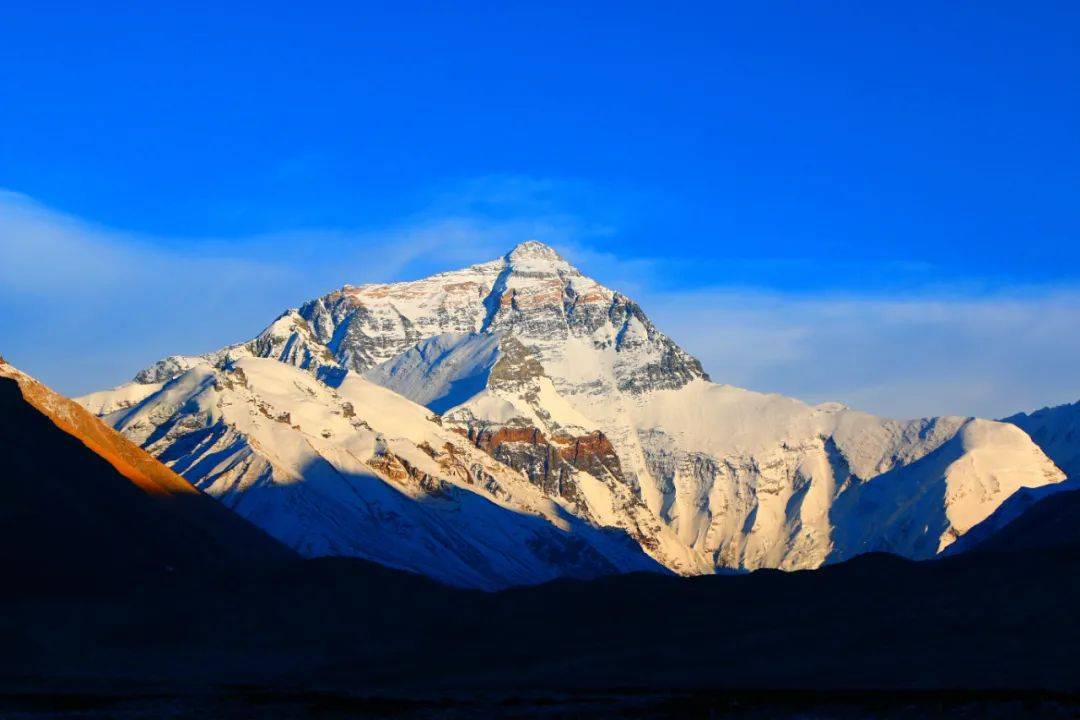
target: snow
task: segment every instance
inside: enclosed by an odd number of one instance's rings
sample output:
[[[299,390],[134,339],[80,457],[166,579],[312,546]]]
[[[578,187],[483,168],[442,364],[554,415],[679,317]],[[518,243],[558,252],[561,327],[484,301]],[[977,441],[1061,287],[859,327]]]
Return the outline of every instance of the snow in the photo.
[[[1006,499],[1022,488],[1034,488],[1063,481],[1065,475],[1048,461],[1040,463],[1032,462],[1030,438],[1019,428],[1010,424],[977,419],[966,424],[959,435],[965,454],[946,470],[946,514],[952,527],[961,535],[985,519]],[[952,542],[955,537],[943,537],[938,552]]]
[[[1042,409],[1029,414],[1021,413],[1002,420],[1019,427],[1031,436],[1056,464],[1072,479],[1080,479],[1080,401],[1071,404]]]
[[[348,554],[427,574],[457,585],[488,588],[541,581],[568,574],[586,576],[607,572],[660,569],[629,541],[583,523],[516,473],[468,444],[462,437],[431,420],[432,411],[353,374],[332,389],[300,369],[271,359],[241,356],[222,369],[200,364],[170,381],[138,405],[107,417],[118,429],[147,447],[193,483],[307,555]],[[425,487],[413,478],[382,470],[377,459],[391,456],[441,480],[442,488]],[[575,559],[567,564],[552,559],[568,554]]]
[[[90,411],[99,416],[109,414],[135,405],[161,389],[164,384],[159,382],[147,383],[128,382],[110,390],[101,391],[88,394],[74,399]]]
[[[499,342],[499,334],[455,333],[442,333],[419,343],[413,348],[365,373],[365,377],[439,413],[458,405],[484,390],[490,370],[496,361]]]
[[[875,549],[930,558],[988,516],[1018,489],[1058,484],[1064,476],[1023,431],[1002,423],[953,417],[898,421],[876,417],[833,402],[814,406],[795,399],[712,383],[695,360],[655,327],[636,303],[583,275],[548,246],[529,240],[498,260],[409,282],[345,287],[283,315],[256,339],[201,358],[170,358],[139,377],[161,385],[92,394],[84,401],[206,489],[307,553],[344,552],[426,572],[449,581],[486,587],[537,581],[582,570],[542,562],[522,539],[533,533],[571,533],[620,570],[646,562],[608,539],[629,532],[655,560],[680,573],[712,572],[721,567],[805,569]],[[536,427],[548,438],[604,433],[618,457],[620,473],[600,478],[579,470],[569,479],[578,500],[547,496],[527,478],[483,453],[456,432],[511,425]],[[451,488],[450,498],[373,466],[391,454]],[[464,466],[482,468],[487,481]]]

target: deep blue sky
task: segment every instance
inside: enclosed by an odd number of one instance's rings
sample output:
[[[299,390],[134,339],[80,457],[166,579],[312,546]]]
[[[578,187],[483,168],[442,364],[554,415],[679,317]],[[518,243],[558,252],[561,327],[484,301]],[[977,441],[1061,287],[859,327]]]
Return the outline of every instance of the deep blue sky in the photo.
[[[0,184],[75,215],[123,229],[172,236],[230,236],[301,228],[366,226],[416,211],[432,188],[477,176],[518,175],[588,182],[599,197],[570,198],[621,229],[599,246],[631,255],[654,251],[659,240],[669,254],[696,257],[812,258],[933,263],[941,273],[1046,280],[1080,273],[1078,182],[1080,178],[1080,3],[1056,3],[534,3],[396,3],[289,4],[83,3],[7,3],[0,16]]]
[[[294,258],[297,233],[364,234],[429,217],[477,217],[511,224],[537,216],[561,221],[530,225],[541,240],[654,264],[650,289],[744,286],[770,292],[904,296],[905,292],[1026,293],[1030,287],[1060,289],[1080,281],[1080,2],[900,2],[679,3],[142,3],[3,3],[0,16],[0,185],[43,206],[171,252],[197,254],[263,237],[261,248]],[[29,346],[30,329],[9,324],[8,335]],[[342,266],[340,283],[367,274]]]

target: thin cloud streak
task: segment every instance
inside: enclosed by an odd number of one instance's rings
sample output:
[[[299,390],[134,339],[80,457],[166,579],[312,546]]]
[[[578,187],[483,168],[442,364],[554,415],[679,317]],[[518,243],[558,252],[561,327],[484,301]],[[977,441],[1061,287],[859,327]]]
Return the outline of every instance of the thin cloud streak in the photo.
[[[763,391],[780,392],[813,402],[833,400],[896,418],[944,414],[995,416],[1080,399],[1080,291],[1075,288],[1015,288],[989,293],[976,287],[924,289],[916,294],[789,293],[733,286],[690,289],[679,286],[679,265],[663,259],[626,258],[594,248],[614,230],[559,212],[558,185],[519,178],[503,185],[489,178],[439,198],[430,210],[394,227],[350,232],[316,230],[250,238],[188,241],[144,237],[103,228],[52,210],[16,193],[0,192],[0,352],[65,393],[76,394],[121,383],[141,367],[167,354],[204,352],[253,336],[283,310],[341,285],[407,279],[495,258],[523,239],[538,238],[553,245],[588,274],[637,299],[661,328],[702,360],[714,380]]]
[[[1080,399],[1080,335],[1076,331],[1080,317],[1080,291],[1068,288],[1042,288],[976,297],[809,297],[761,291],[721,289],[650,296],[644,302],[655,321],[701,359],[715,381],[799,397],[810,402],[839,401],[857,408],[899,418],[949,414],[1000,417],[1018,412]]]
[[[63,392],[77,394],[123,382],[141,367],[167,354],[205,352],[255,335],[285,309],[347,283],[355,284],[403,279],[491,259],[505,253],[507,242],[530,237],[547,237],[557,242],[579,231],[561,218],[500,219],[460,216],[419,216],[397,227],[367,231],[309,231],[232,240],[181,240],[143,237],[104,228],[52,210],[20,194],[0,191],[0,352]]]
[[[624,258],[570,242],[559,249],[589,274],[635,298],[655,323],[701,361],[714,381],[766,392],[776,392],[813,402],[840,401],[853,407],[895,418],[947,415],[994,417],[1080,400],[1080,288],[1073,286],[1009,286],[980,279],[918,285],[913,289],[846,293],[810,290],[799,293],[745,285],[741,270],[753,262],[711,260],[721,271],[714,287],[680,288],[685,262],[661,258]],[[892,262],[865,268],[837,263],[829,268],[802,268],[835,273],[900,274],[905,269]],[[903,263],[916,277],[926,264]]]

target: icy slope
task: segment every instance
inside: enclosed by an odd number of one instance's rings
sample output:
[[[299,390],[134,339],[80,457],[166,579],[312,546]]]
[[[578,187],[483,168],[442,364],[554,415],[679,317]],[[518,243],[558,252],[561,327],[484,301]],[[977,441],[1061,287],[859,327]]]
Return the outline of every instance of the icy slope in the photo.
[[[365,374],[371,381],[391,389],[439,413],[456,406],[482,391],[486,386],[488,374],[498,358],[499,336],[495,334],[470,334],[444,333],[425,340]]]

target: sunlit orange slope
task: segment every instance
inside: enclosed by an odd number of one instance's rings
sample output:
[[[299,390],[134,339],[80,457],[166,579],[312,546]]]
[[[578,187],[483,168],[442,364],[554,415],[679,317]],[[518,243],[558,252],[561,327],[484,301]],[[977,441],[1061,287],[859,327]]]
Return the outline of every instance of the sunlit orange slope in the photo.
[[[207,574],[244,572],[289,561],[293,552],[189,484],[185,480],[73,402],[0,359],[0,572],[11,578],[56,584],[179,573]]]
[[[106,460],[121,474],[148,493],[189,494],[198,492],[188,482],[140,448],[103,423],[77,403],[53,391],[48,387],[0,359],[0,376],[15,380],[24,400],[48,417],[56,426],[78,439],[92,451]]]

